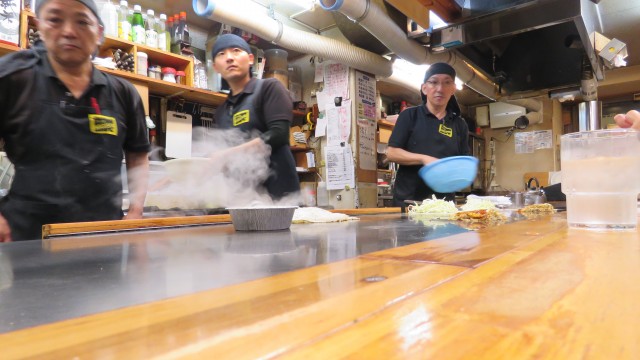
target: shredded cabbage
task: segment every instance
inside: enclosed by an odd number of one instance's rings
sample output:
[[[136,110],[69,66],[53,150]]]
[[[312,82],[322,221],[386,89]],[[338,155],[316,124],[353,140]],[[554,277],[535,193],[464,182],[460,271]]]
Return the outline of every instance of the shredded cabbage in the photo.
[[[443,199],[437,199],[434,194],[431,199],[425,199],[421,204],[417,205],[408,205],[408,212],[411,214],[421,214],[431,215],[448,218],[449,216],[458,212],[458,210],[453,201],[447,201]]]
[[[462,211],[486,210],[497,209],[494,203],[488,200],[477,198],[469,198],[468,196],[466,203],[460,207]]]

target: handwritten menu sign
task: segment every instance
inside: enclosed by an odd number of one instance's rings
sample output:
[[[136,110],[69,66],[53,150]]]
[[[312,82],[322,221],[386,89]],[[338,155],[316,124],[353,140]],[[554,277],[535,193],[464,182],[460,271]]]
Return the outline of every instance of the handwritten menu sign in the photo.
[[[357,119],[358,131],[358,148],[359,168],[365,170],[377,170],[376,156],[377,158],[375,141],[376,129],[376,121],[367,119]]]
[[[342,101],[342,106],[338,107],[328,107],[325,112],[327,116],[327,146],[336,146],[348,142],[351,132],[351,100]]]
[[[348,71],[349,69],[346,65],[337,63],[327,63],[324,67],[324,93],[331,98],[340,97],[344,100],[349,98],[348,87]]]
[[[358,118],[366,118],[374,120],[376,119],[376,82],[374,77],[368,75],[358,71],[356,71],[356,99],[358,106]]]

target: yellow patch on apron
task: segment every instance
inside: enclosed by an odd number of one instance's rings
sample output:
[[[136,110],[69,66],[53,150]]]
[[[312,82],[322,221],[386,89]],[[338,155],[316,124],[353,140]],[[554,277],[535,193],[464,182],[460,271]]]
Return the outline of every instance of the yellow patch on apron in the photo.
[[[439,133],[449,137],[452,137],[453,133],[452,128],[450,128],[444,125],[445,124],[440,124],[439,127]]]
[[[97,134],[118,136],[118,128],[116,118],[97,114],[90,114],[88,115],[90,130],[91,132]]]
[[[243,110],[233,115],[233,126],[238,126],[242,124],[247,123],[250,121],[250,117],[249,110]]]

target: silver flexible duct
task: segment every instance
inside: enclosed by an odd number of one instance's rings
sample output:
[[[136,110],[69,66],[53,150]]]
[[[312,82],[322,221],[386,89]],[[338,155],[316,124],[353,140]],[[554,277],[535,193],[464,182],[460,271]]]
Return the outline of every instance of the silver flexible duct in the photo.
[[[344,43],[340,41],[289,27],[270,17],[254,1],[244,0],[193,0],[193,8],[195,13],[200,16],[207,17],[213,20],[249,31],[264,39],[287,49],[331,59],[357,69],[384,77],[388,77],[393,73],[391,61],[377,54]]]
[[[430,53],[427,49],[417,42],[407,38],[406,33],[392,21],[383,9],[379,5],[368,0],[320,0],[319,4],[324,9],[330,11],[338,11],[357,22],[397,55],[406,60],[416,64],[443,62],[450,64],[456,71],[458,78],[475,91],[490,99],[495,100],[498,96],[495,85],[479,75],[468,65],[453,52],[448,52],[436,54]]]

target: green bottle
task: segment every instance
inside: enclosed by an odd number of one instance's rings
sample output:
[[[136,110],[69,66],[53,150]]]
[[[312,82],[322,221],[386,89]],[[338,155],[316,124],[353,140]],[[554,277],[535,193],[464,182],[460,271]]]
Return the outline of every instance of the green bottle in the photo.
[[[134,11],[131,23],[132,25],[132,41],[136,43],[145,44],[146,33],[145,32],[144,20],[141,13],[141,5],[134,5]]]

